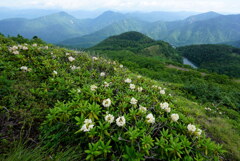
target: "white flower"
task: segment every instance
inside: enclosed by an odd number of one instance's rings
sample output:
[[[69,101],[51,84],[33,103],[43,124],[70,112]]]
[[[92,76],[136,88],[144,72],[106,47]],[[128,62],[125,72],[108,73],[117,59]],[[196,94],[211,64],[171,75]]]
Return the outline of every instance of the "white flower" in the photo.
[[[104,83],[104,87],[109,87],[109,83],[105,82]]]
[[[108,97],[108,99],[103,100],[102,105],[105,107],[110,107],[111,103],[111,101]]]
[[[68,56],[68,60],[71,62],[75,60],[75,57],[74,59],[71,55],[69,58]]]
[[[146,115],[147,123],[153,123],[151,124],[155,123],[155,119],[153,115],[152,114],[151,112],[149,115],[148,113],[147,117]]]
[[[65,53],[66,56],[69,56],[71,54],[69,53]]]
[[[134,90],[135,89],[135,85],[134,84],[130,84],[130,89]]]
[[[160,90],[160,94],[165,94],[165,90]]]
[[[194,131],[195,133],[196,129],[195,125],[189,124],[188,124],[187,128],[189,132],[193,133]]]
[[[141,78],[143,76],[139,75],[138,74],[137,78]]]
[[[152,88],[158,88],[158,86],[154,85],[152,85]]]
[[[106,75],[105,72],[101,72],[100,75],[102,77],[104,77]]]
[[[92,120],[90,119],[85,119],[84,124],[80,130],[86,132],[90,131],[94,126]]]
[[[169,107],[169,104],[166,102],[162,103],[160,103],[161,110],[162,109],[164,109]]]
[[[99,88],[95,85],[91,85],[90,87],[91,91],[96,91],[97,88]]]
[[[73,70],[76,70],[81,68],[74,65],[72,65],[69,67]]]
[[[20,67],[20,69],[24,71],[28,71],[28,67],[24,66]]]
[[[20,52],[16,50],[12,52],[14,55],[18,55],[19,53]]]
[[[171,114],[171,119],[175,122],[177,122],[178,118],[179,120],[179,115],[177,114]]]
[[[133,81],[131,79],[127,78],[127,79],[123,81],[126,83],[131,83]]]
[[[21,48],[24,50],[28,50],[28,47],[24,46]]]
[[[91,58],[95,61],[99,59],[97,57],[93,57]]]
[[[147,108],[140,105],[139,107],[139,111],[142,113],[146,113],[147,109]]]
[[[109,114],[105,116],[105,121],[110,123],[110,124],[114,122],[114,116],[110,114]]]
[[[167,113],[170,113],[171,109],[172,108],[168,107],[164,109]]]
[[[136,100],[136,99],[132,97],[130,103],[134,105],[135,104],[137,104],[138,100]]]
[[[9,51],[11,52],[17,50],[18,48],[18,46],[11,46],[13,47],[9,47]]]
[[[46,46],[43,48],[47,50],[48,48],[48,46]]]
[[[116,62],[115,61],[111,62],[115,65],[116,65]]]
[[[37,47],[37,44],[35,43],[31,45],[34,47]]]
[[[137,88],[138,92],[142,92],[143,90],[143,88],[141,87],[139,87]]]
[[[160,90],[162,90],[162,87],[158,86],[160,87],[156,87]]]
[[[118,66],[121,68],[123,68],[123,65]]]
[[[77,89],[77,93],[81,93],[81,89]]]
[[[92,120],[90,119],[85,119],[84,123],[87,124],[91,124],[92,122]]]
[[[59,74],[58,73],[58,72],[54,70],[53,73],[55,75]]]
[[[125,125],[126,121],[124,116],[120,116],[122,117],[118,117],[116,120],[116,124],[120,127]]]
[[[198,128],[195,133],[197,136],[200,136],[202,132],[202,130]]]

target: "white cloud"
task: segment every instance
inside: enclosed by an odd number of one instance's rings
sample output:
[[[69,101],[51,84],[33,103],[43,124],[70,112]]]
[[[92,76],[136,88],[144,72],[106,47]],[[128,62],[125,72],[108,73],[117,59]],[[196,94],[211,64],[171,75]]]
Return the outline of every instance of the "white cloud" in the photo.
[[[146,11],[157,10],[182,11],[199,11],[201,12],[206,11],[229,12],[233,12],[240,13],[240,1],[238,0],[180,0],[9,0],[5,1],[1,0],[0,3],[0,7],[4,7],[27,8],[45,8],[75,9],[73,10],[82,9],[87,10],[100,9],[104,9],[127,10],[142,10]]]

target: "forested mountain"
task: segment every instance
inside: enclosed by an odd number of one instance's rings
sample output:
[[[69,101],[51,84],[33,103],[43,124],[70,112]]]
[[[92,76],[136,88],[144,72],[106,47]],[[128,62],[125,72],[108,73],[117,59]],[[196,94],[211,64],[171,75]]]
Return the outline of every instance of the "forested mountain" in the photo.
[[[240,48],[240,40],[236,41],[224,42],[221,44],[225,44],[229,45]]]
[[[37,36],[48,42],[61,44],[62,45],[80,48],[93,46],[108,37],[130,31],[136,31],[141,32],[156,40],[164,40],[175,46],[179,46],[193,44],[219,43],[239,40],[240,34],[240,15],[223,15],[213,12],[209,12],[192,16],[189,17],[183,20],[171,21],[163,21],[160,15],[161,12],[145,13],[147,14],[139,13],[127,13],[125,14],[111,11],[107,11],[95,18],[89,19],[78,19],[70,15],[65,12],[61,12],[33,19],[6,19],[0,21],[0,33],[7,35],[15,35],[20,34],[26,37],[31,38],[36,35]],[[156,16],[154,19],[145,20],[152,14]],[[162,16],[166,14],[165,18],[167,18],[170,13],[164,13],[163,11]],[[157,16],[162,21],[152,22],[157,20]]]
[[[116,36],[112,36],[104,40],[95,46],[89,49],[93,50],[102,51],[107,51],[107,52],[111,51],[115,51],[128,50],[138,55],[146,56],[151,57],[158,57],[158,59],[166,59],[173,60],[181,63],[181,59],[174,48],[169,44],[163,41],[156,41],[139,32],[132,31],[130,32],[123,33],[121,34]]]
[[[182,47],[178,48],[179,53],[180,53],[185,57],[186,57],[190,60],[200,68],[206,69],[210,71],[222,74],[225,74],[234,77],[240,77],[240,48],[237,48],[225,45],[211,45],[207,44],[209,45],[194,45]]]
[[[122,20],[106,27],[100,30],[90,34],[79,37],[68,39],[58,43],[60,45],[76,48],[87,48],[95,45],[101,41],[109,37],[110,36],[121,34],[121,33],[129,31],[143,31],[147,28],[149,27],[150,23],[146,23],[146,22],[135,19],[125,19],[123,20]]]
[[[238,40],[240,36],[240,15],[221,15],[213,12],[209,12],[209,13],[193,16],[185,20],[180,21],[168,22],[158,21],[160,22],[149,23],[141,21],[133,20],[124,20],[120,22],[114,23],[94,33],[80,37],[63,41],[59,44],[66,45],[70,45],[76,47],[88,47],[94,45],[108,37],[114,35],[129,31],[136,31],[141,32],[156,40],[162,40],[166,41],[175,46],[181,46],[191,44],[202,44],[211,43],[211,44],[229,41],[234,40]]]

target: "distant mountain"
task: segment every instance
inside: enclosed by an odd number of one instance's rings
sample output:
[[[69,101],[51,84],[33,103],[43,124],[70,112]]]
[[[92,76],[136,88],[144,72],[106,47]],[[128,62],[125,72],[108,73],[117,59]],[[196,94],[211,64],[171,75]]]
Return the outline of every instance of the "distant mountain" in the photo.
[[[64,12],[61,12],[53,14],[34,19],[30,20],[24,19],[8,19],[0,21],[0,32],[6,35],[9,35],[14,36],[18,34],[20,34],[27,38],[31,38],[36,35],[44,40],[48,42],[55,43],[61,40],[72,37],[77,36],[84,34],[83,29],[82,31],[80,26],[79,28],[80,21],[72,16]]]
[[[181,21],[166,22],[160,21],[152,23],[138,20],[136,19],[125,19],[119,22],[110,25],[96,32],[80,37],[78,37],[60,42],[61,45],[64,45],[78,47],[89,47],[94,45],[98,43],[108,37],[119,34],[129,31],[136,31],[141,32],[156,40],[162,40],[166,41],[175,46],[181,46],[193,44],[202,44],[211,43],[211,44],[224,42],[228,41],[239,40],[240,34],[240,15],[222,15],[212,12],[208,13],[194,16]]]
[[[206,20],[214,18],[221,16],[221,14],[214,12],[211,11],[211,12],[204,13],[191,16],[184,20],[188,23],[192,23],[194,22]]]
[[[213,45],[207,44],[209,45],[194,45],[182,47],[177,48],[179,53],[185,57],[186,57],[200,68],[206,69],[210,71],[222,74],[225,74],[234,77],[240,77],[240,49],[238,48],[233,47],[225,45]]]
[[[62,45],[72,47],[77,47],[81,48],[82,47],[87,48],[95,45],[101,41],[107,38],[107,37],[123,33],[129,31],[137,31],[141,32],[145,30],[149,27],[149,23],[134,19],[125,19],[118,22],[112,24],[100,30],[90,34],[79,37],[67,39],[58,43],[60,45]]]
[[[146,13],[145,18],[143,13],[130,13],[126,14],[110,11],[106,11],[96,18],[80,20],[64,12],[60,12],[33,19],[24,19],[20,18],[16,19],[5,19],[0,21],[0,33],[6,35],[15,36],[18,34],[25,36],[23,37],[31,38],[36,35],[45,41],[66,46],[76,47],[80,48],[93,46],[108,37],[130,31],[137,31],[143,33],[156,40],[164,40],[175,46],[180,46],[192,44],[204,44],[208,43],[212,44],[239,40],[240,34],[240,15],[222,15],[212,12],[191,16],[183,20],[173,21],[166,21],[148,22],[147,20],[152,21],[157,18],[162,19],[166,14],[170,15],[170,13],[156,12]],[[150,20],[151,14],[153,19]]]
[[[23,35],[24,37],[31,38],[36,35],[44,40],[48,42],[55,43],[66,39],[84,35],[97,31],[113,23],[118,22],[126,18],[123,14],[110,11],[108,11],[93,19],[86,19],[80,20],[70,15],[65,12],[60,12],[56,13],[30,20],[26,19],[6,19],[0,21],[0,33],[7,35],[15,36],[19,34]]]
[[[220,16],[213,18],[205,20],[199,21],[194,22],[190,24],[181,24],[177,27],[169,31],[167,36],[163,38],[160,34],[158,38],[158,39],[162,39],[173,44],[177,46],[180,46],[192,44],[211,44],[224,42],[229,41],[239,40],[240,34],[240,15],[227,15],[225,16]]]
[[[152,12],[137,12],[127,13],[126,16],[139,19],[140,20],[148,22],[165,21],[173,21],[182,20],[190,16],[198,14],[199,13],[193,12],[169,12],[159,11],[156,11]]]
[[[240,48],[240,40],[236,41],[224,42],[220,44],[225,44],[229,45]]]

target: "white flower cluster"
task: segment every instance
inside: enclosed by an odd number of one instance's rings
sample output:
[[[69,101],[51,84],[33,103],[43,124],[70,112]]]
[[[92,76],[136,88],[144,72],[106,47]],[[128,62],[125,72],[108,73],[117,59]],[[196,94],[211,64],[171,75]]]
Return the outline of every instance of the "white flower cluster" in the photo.
[[[171,117],[172,121],[177,122],[179,118],[179,115],[177,114],[171,114]]]
[[[149,113],[146,117],[147,121],[147,123],[153,123],[151,124],[155,123],[155,118],[151,112],[150,115]]]
[[[211,111],[212,109],[208,107],[205,107],[206,112],[207,111]]]
[[[161,91],[160,89],[160,94],[164,95],[165,94],[165,90],[163,88]]]
[[[77,70],[81,68],[74,65],[72,65],[70,66],[71,70]]]
[[[130,104],[134,105],[137,104],[138,100],[133,97],[132,97],[130,101]]]
[[[118,66],[121,68],[123,68],[123,65]]]
[[[135,89],[135,85],[134,84],[130,84],[130,89],[134,90]]]
[[[116,124],[120,127],[125,125],[126,123],[125,117],[123,116],[119,117],[116,119]]]
[[[114,122],[114,116],[111,114],[107,114],[105,117],[105,121],[111,124],[112,123]]]
[[[131,83],[133,81],[131,79],[127,78],[127,79],[123,81],[126,83]]]
[[[94,126],[94,125],[91,119],[85,119],[84,123],[81,129],[79,130],[86,132],[90,131]]]
[[[162,109],[169,113],[171,110],[171,108],[170,108],[168,103],[166,102],[162,103],[160,103],[160,105],[161,109]]]
[[[19,53],[20,52],[16,50],[18,50],[18,46],[12,46],[11,48],[10,46],[8,50],[14,54],[14,55],[18,55]]]
[[[57,75],[58,73],[58,72],[54,70],[53,73],[53,75]]]
[[[97,61],[99,59],[96,57],[92,57],[93,61]]]
[[[105,107],[110,107],[111,103],[111,101],[108,97],[108,99],[103,100],[102,105]]]
[[[99,88],[95,85],[91,85],[90,87],[91,91],[96,91],[97,88]]]
[[[35,43],[31,45],[34,47],[37,47],[37,44]]]
[[[147,112],[147,108],[143,106],[139,105],[139,111],[142,113],[146,113]]]
[[[143,88],[142,87],[138,87],[137,90],[138,92],[142,92],[143,90]]]
[[[25,66],[23,66],[19,68],[21,69],[21,70],[25,72],[30,72],[32,69]]]
[[[105,72],[101,72],[100,75],[102,77],[103,77],[107,74]]]
[[[109,82],[104,82],[104,87],[109,87],[112,82],[108,83]]]
[[[75,60],[75,58],[71,56],[67,58],[69,59],[68,60],[71,62]]]
[[[198,128],[195,127],[197,126],[190,124],[188,124],[187,128],[189,132],[196,135],[196,136],[200,136],[202,132],[202,130]]]

